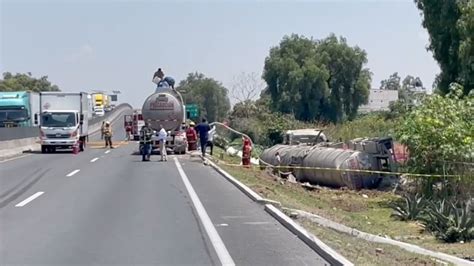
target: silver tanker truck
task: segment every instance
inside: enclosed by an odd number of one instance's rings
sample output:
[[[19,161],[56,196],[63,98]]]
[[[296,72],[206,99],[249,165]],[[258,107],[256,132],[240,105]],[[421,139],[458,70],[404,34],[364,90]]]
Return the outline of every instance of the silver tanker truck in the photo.
[[[184,128],[185,118],[185,107],[180,93],[166,84],[158,87],[154,93],[146,98],[142,108],[142,112],[143,120],[149,122],[153,130],[157,132],[161,129],[161,125],[168,133],[166,145],[168,152],[173,152],[176,154],[186,154],[187,142]],[[152,150],[159,149],[159,143],[157,137],[153,137]]]

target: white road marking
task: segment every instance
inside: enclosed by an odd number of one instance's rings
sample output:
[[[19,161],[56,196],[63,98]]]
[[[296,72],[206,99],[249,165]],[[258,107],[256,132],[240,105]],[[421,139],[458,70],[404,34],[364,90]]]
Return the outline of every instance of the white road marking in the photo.
[[[100,158],[97,157],[93,159],[89,162],[93,162],[92,163],[98,160]]]
[[[213,224],[205,209],[192,186],[183,169],[177,158],[175,156],[174,160],[179,173],[191,199],[200,219],[211,242],[217,254],[222,265],[235,265],[235,264],[224,244]]]
[[[223,224],[217,224],[214,226],[221,227],[226,227],[229,225],[225,223],[221,223]]]
[[[38,192],[34,194],[21,202],[14,206],[17,207],[22,207],[24,206],[35,199],[43,194],[45,192]]]
[[[7,159],[0,161],[0,163],[4,163],[6,162],[15,160],[26,157],[31,156],[31,154],[27,154],[25,155],[16,157],[8,159]]]
[[[107,150],[106,152],[105,150],[105,154],[109,153],[110,151],[111,150]]]
[[[262,225],[271,224],[268,222],[245,222],[242,224],[251,225]]]
[[[69,177],[70,177],[74,175],[80,171],[80,169],[77,169],[73,171],[66,176]]]

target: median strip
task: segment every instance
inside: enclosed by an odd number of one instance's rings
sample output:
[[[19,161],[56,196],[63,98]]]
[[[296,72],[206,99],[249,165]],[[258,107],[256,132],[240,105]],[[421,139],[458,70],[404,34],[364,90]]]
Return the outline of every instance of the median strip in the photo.
[[[38,192],[34,194],[21,202],[14,206],[17,207],[22,207],[24,206],[35,199],[43,194],[45,192]]]

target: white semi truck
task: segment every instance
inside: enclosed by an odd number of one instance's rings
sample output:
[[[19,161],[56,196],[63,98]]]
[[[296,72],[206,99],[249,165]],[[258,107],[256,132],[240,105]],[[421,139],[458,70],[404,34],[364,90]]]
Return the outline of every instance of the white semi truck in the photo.
[[[88,137],[88,123],[90,108],[89,102],[91,99],[87,93],[83,92],[76,93],[54,92],[40,92],[40,118],[39,116],[41,147],[42,153],[53,152],[57,149],[70,149],[77,145],[80,151],[83,151]],[[39,119],[35,114],[35,120]]]

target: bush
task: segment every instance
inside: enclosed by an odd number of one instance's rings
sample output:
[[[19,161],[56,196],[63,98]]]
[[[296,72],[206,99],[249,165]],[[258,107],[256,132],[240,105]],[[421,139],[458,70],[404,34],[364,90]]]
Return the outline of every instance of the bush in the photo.
[[[460,204],[459,208],[456,204],[447,202],[443,200],[436,202],[430,204],[426,211],[427,216],[422,220],[428,230],[432,232],[439,239],[451,243],[461,241],[471,241],[474,237],[474,218],[473,213],[470,208],[469,204],[466,203]]]
[[[394,203],[390,206],[393,210],[392,217],[395,217],[403,221],[419,219],[425,210],[427,203],[426,199],[418,194],[412,196],[408,194],[404,196],[402,201],[398,201]]]
[[[468,162],[473,160],[474,156],[474,139],[472,133],[474,130],[474,96],[467,96],[461,99],[462,89],[459,85],[453,84],[451,87],[451,92],[445,97],[438,95],[434,95],[426,98],[423,104],[407,115],[396,131],[397,139],[403,144],[407,146],[410,154],[409,165],[414,172],[439,174],[456,173],[456,167],[446,167],[446,162]]]

